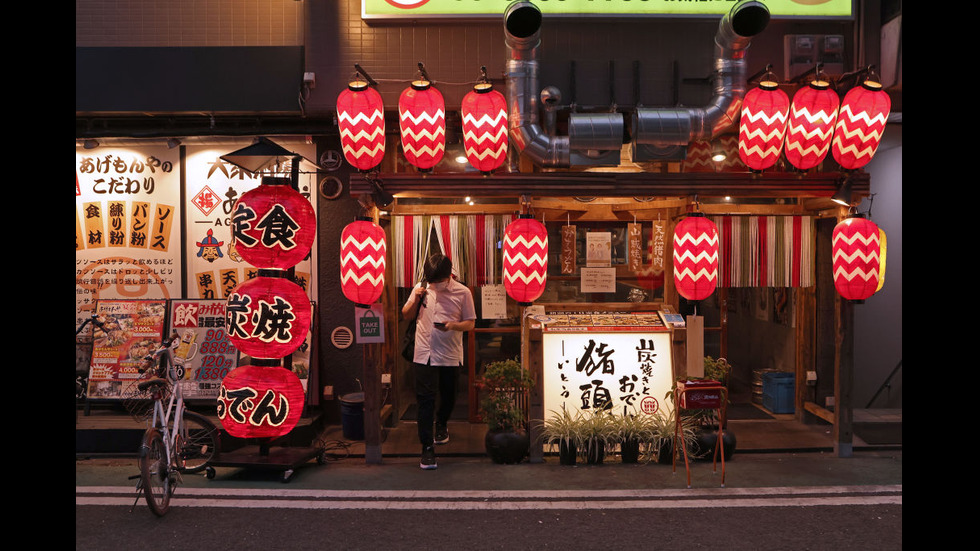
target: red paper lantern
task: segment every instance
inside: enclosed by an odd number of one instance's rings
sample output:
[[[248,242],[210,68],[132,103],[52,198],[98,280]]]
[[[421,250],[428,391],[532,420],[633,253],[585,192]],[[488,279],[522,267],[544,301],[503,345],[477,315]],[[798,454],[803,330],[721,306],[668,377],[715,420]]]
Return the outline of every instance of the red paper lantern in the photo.
[[[245,281],[234,288],[227,300],[226,307],[226,329],[230,340],[241,352],[254,358],[282,358],[296,351],[304,342],[310,329],[312,310],[310,300],[300,286],[283,277],[262,275]]]
[[[807,170],[816,166],[824,159],[829,149],[838,112],[839,100],[837,93],[830,89],[829,82],[818,78],[799,90],[794,96],[792,103],[784,148],[786,159],[793,166],[800,170]]]
[[[264,177],[260,186],[243,194],[235,204],[232,215],[232,234],[236,250],[246,262],[258,268],[285,270],[296,265],[309,254],[317,232],[315,212],[309,200],[291,187],[288,178],[276,178]]]
[[[871,296],[877,291],[879,284],[881,256],[881,241],[879,227],[871,220],[858,216],[845,219],[836,225],[832,235],[833,261],[833,275],[835,288],[842,297],[849,300],[861,301]]]
[[[491,84],[485,82],[475,85],[473,90],[464,96],[461,106],[463,137],[465,154],[471,166],[484,173],[488,173],[498,168],[506,159],[508,143],[508,127],[507,104],[503,94],[493,89]]]
[[[879,83],[872,80],[866,80],[862,85],[852,88],[845,96],[840,108],[834,137],[832,143],[832,149],[834,158],[842,168],[852,170],[865,166],[872,158],[878,148],[888,117],[891,105],[890,98]]]
[[[718,268],[719,235],[715,224],[701,213],[693,213],[676,225],[674,234],[673,251],[674,281],[679,294],[689,300],[701,300],[709,296],[717,286]]]
[[[757,87],[749,91],[744,98],[740,120],[738,152],[743,163],[753,170],[761,171],[773,166],[779,158],[782,148],[789,114],[790,102],[786,93],[780,90],[776,82],[764,79]]]
[[[402,148],[407,161],[420,170],[428,170],[440,162],[445,153],[445,104],[442,94],[426,80],[413,81],[411,86],[403,91],[399,99],[399,116]]]
[[[503,246],[503,278],[506,293],[524,307],[541,296],[545,288],[547,276],[548,235],[545,226],[526,213],[509,224],[505,230]]]
[[[238,438],[252,438],[273,439],[289,433],[297,424],[301,416],[305,399],[305,393],[300,379],[291,371],[280,366],[246,365],[232,370],[222,381],[217,399],[217,413],[223,427],[232,436]]]
[[[345,227],[341,235],[340,254],[340,275],[343,293],[350,300],[360,307],[367,308],[379,299],[383,291],[386,261],[386,239],[384,230],[368,218],[360,218]]]
[[[385,128],[383,99],[380,94],[365,81],[355,80],[339,95],[337,102],[337,117],[342,149],[347,160],[352,166],[362,171],[367,171],[377,166],[383,160],[385,145]]]

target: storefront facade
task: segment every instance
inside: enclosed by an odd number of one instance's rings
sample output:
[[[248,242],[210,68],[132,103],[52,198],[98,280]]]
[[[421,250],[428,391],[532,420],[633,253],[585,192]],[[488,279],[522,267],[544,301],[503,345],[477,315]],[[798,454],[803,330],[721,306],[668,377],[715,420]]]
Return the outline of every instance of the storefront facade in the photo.
[[[169,265],[173,275],[141,296],[116,285],[111,298],[219,299],[226,298],[220,282],[240,281],[244,270],[226,254],[228,213],[222,210],[261,179],[220,159],[262,137],[292,154],[277,158],[277,175],[294,176],[299,192],[312,200],[319,230],[312,255],[298,268],[316,311],[306,359],[308,400],[338,422],[338,409],[332,406],[346,393],[365,391],[365,417],[395,423],[412,404],[406,363],[398,355],[403,327],[396,313],[417,276],[418,259],[435,248],[456,254],[462,281],[474,291],[481,323],[467,335],[466,419],[475,420],[479,369],[487,361],[521,353],[521,325],[515,300],[504,293],[495,247],[508,220],[528,212],[548,227],[548,287],[539,302],[582,304],[584,309],[635,299],[693,315],[694,306],[678,296],[671,277],[670,237],[677,222],[695,209],[721,226],[788,239],[790,249],[809,246],[804,277],[758,270],[758,251],[741,248],[733,253],[735,270],[696,313],[704,318],[704,354],[727,357],[737,366],[735,376],[749,393],[754,372],[763,368],[795,373],[795,410],[800,419],[812,414],[841,425],[832,405],[845,397],[857,407],[872,396],[900,358],[901,118],[885,132],[893,144],[897,135],[897,159],[849,173],[856,210],[867,211],[871,194],[894,210],[874,215],[898,221],[888,228],[893,262],[883,294],[852,310],[834,296],[830,271],[824,271],[830,230],[847,212],[828,200],[838,189],[844,172],[828,157],[821,165],[802,173],[784,163],[756,174],[738,163],[713,163],[698,156],[709,149],[710,137],[737,159],[737,120],[716,130],[642,133],[643,123],[679,106],[716,106],[718,99],[744,92],[745,81],[771,64],[790,97],[817,61],[833,78],[873,64],[891,89],[893,112],[901,113],[901,49],[896,65],[892,38],[895,16],[880,2],[855,2],[844,15],[772,17],[737,56],[716,49],[721,13],[555,15],[544,4],[538,44],[525,44],[516,38],[503,14],[391,16],[379,2],[261,2],[261,12],[179,13],[182,23],[154,25],[154,32],[106,32],[110,25],[98,1],[76,8],[76,233],[85,244],[85,205],[109,212],[114,201],[173,207],[172,237],[161,250],[106,256],[104,248],[76,245],[77,281],[99,261],[115,256]],[[379,302],[384,321],[384,343],[350,344],[344,329],[356,330],[356,306],[341,292],[340,235],[357,216],[372,216],[387,231],[386,287]],[[454,158],[463,152],[462,100],[486,69],[486,77],[508,97],[511,143],[506,161],[489,176]],[[337,98],[358,70],[373,79],[386,109],[385,155],[372,171],[359,171],[345,157],[337,124]],[[423,173],[409,163],[400,141],[397,107],[401,93],[424,71],[446,99],[446,151],[439,165]],[[879,325],[878,316],[866,313],[881,296],[892,296],[885,311],[898,311],[896,358],[865,354],[855,320]],[[605,234],[613,250],[592,267],[586,251],[590,234]],[[79,320],[105,286],[77,282]],[[562,270],[560,245],[564,231],[582,248],[570,268]],[[719,83],[713,72],[734,59],[742,63],[735,83]],[[634,229],[642,246],[638,264],[631,260],[625,238]],[[522,61],[535,60],[534,77],[517,90]],[[130,184],[108,186],[122,161]],[[664,244],[656,269],[650,244]],[[373,421],[365,425],[367,441],[378,437]],[[157,67],[137,78],[133,67]],[[840,373],[854,383],[842,391]],[[103,142],[89,150],[84,138]]]

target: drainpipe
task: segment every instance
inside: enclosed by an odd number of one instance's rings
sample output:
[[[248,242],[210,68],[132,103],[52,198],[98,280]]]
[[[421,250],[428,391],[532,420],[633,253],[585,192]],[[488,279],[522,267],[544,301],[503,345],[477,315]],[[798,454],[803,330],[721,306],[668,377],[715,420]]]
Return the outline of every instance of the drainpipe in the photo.
[[[634,160],[664,159],[679,154],[686,155],[686,145],[694,139],[709,137],[735,120],[745,91],[745,52],[751,38],[763,30],[769,21],[769,10],[761,2],[750,0],[738,3],[721,21],[715,37],[716,71],[713,77],[713,97],[707,106],[702,108],[655,108],[637,109],[633,118],[633,140]],[[570,120],[570,128],[576,128],[575,145],[570,145],[569,136],[552,136],[543,130],[538,120],[538,81],[539,69],[537,54],[540,41],[541,12],[532,2],[519,0],[511,3],[504,12],[505,43],[509,51],[506,70],[511,143],[541,167],[567,167],[571,165],[572,149],[590,151],[614,146],[613,141],[621,138],[619,115],[575,115],[576,120]]]

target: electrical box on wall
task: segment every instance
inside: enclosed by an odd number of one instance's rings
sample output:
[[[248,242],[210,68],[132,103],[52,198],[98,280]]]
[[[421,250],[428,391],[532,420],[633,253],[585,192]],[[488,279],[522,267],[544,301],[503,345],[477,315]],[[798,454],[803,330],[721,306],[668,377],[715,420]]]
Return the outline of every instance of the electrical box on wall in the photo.
[[[841,75],[844,71],[844,35],[784,35],[785,80],[789,80],[809,70],[814,69],[817,63],[821,63],[823,72],[828,75]]]

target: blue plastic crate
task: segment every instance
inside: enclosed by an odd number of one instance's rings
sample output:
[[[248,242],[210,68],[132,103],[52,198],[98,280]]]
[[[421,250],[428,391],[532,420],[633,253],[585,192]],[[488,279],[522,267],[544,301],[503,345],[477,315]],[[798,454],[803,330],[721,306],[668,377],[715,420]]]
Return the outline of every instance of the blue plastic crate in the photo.
[[[795,412],[794,389],[795,391],[795,377],[793,373],[777,372],[770,372],[763,375],[763,406],[772,413],[777,414],[791,414]]]

